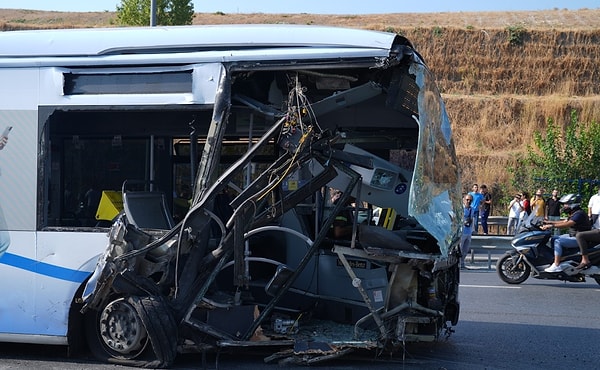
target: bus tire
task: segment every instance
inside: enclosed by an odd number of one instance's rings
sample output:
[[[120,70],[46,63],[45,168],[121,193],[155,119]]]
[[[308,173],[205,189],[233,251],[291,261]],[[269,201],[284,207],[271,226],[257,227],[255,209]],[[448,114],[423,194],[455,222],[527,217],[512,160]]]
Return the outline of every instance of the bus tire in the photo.
[[[153,296],[149,297],[130,297],[143,322],[151,342],[154,354],[161,365],[154,365],[151,367],[170,367],[175,359],[177,352],[178,337],[177,324],[169,307],[165,300],[158,296]]]
[[[94,357],[103,362],[113,363],[122,365],[151,368],[163,368],[171,366],[176,355],[177,341],[177,325],[165,301],[159,297],[143,297],[131,296],[112,299],[99,311],[89,311],[85,318],[86,336],[89,348]]]

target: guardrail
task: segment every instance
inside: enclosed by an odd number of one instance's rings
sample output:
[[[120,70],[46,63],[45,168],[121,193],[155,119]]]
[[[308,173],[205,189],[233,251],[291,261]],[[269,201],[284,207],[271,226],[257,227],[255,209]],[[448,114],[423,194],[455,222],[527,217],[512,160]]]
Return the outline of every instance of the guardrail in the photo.
[[[474,255],[476,251],[483,251],[487,252],[488,258],[488,269],[491,269],[492,263],[492,252],[495,251],[501,251],[499,252],[507,251],[512,249],[510,242],[514,236],[488,235],[474,235],[472,236],[470,252],[471,263],[474,263]]]
[[[488,216],[488,233],[495,235],[506,235],[506,229],[508,221],[508,216]],[[479,221],[479,227],[481,230],[481,221]]]

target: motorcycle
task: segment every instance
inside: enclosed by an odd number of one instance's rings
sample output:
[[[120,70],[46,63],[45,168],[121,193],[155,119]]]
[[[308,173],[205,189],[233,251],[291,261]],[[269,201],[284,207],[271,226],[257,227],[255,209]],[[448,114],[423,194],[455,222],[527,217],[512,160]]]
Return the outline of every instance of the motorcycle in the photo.
[[[560,265],[561,271],[557,272],[547,272],[543,270],[552,264],[554,259],[554,249],[550,242],[552,235],[551,231],[541,229],[541,224],[532,223],[525,219],[522,225],[511,241],[512,250],[508,252],[497,261],[496,270],[501,280],[509,284],[521,284],[531,276],[537,279],[558,280],[573,282],[585,282],[587,277],[592,277],[600,286],[600,244],[588,249],[591,266],[584,269],[577,268],[581,259],[579,248],[567,248],[563,250],[563,257]]]

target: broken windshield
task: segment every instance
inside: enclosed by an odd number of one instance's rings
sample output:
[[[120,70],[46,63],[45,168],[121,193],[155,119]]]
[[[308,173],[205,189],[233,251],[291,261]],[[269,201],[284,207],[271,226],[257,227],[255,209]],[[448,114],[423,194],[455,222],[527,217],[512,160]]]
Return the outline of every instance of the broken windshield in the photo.
[[[409,203],[409,213],[419,221],[438,241],[442,255],[446,257],[453,240],[458,237],[461,209],[461,194],[458,162],[455,154],[449,119],[446,112],[444,104],[433,80],[432,74],[422,64],[413,63],[410,70],[416,77],[416,82],[419,87],[418,103],[419,109],[419,141]]]

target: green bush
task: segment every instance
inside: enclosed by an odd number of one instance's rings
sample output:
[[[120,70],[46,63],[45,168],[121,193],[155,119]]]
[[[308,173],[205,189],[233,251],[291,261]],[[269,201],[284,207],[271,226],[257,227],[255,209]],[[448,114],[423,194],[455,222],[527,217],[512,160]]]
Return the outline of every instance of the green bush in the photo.
[[[191,0],[157,0],[156,5],[156,25],[160,25],[164,26],[171,25],[191,25],[194,17],[194,8]],[[146,26],[150,24],[151,0],[121,0],[121,5],[117,7],[117,19],[119,24],[131,26]]]
[[[506,28],[506,29],[508,33],[508,42],[511,46],[512,45],[518,46],[523,44],[523,39],[526,32],[526,30],[523,26],[519,25],[515,25],[517,26],[510,26]]]

